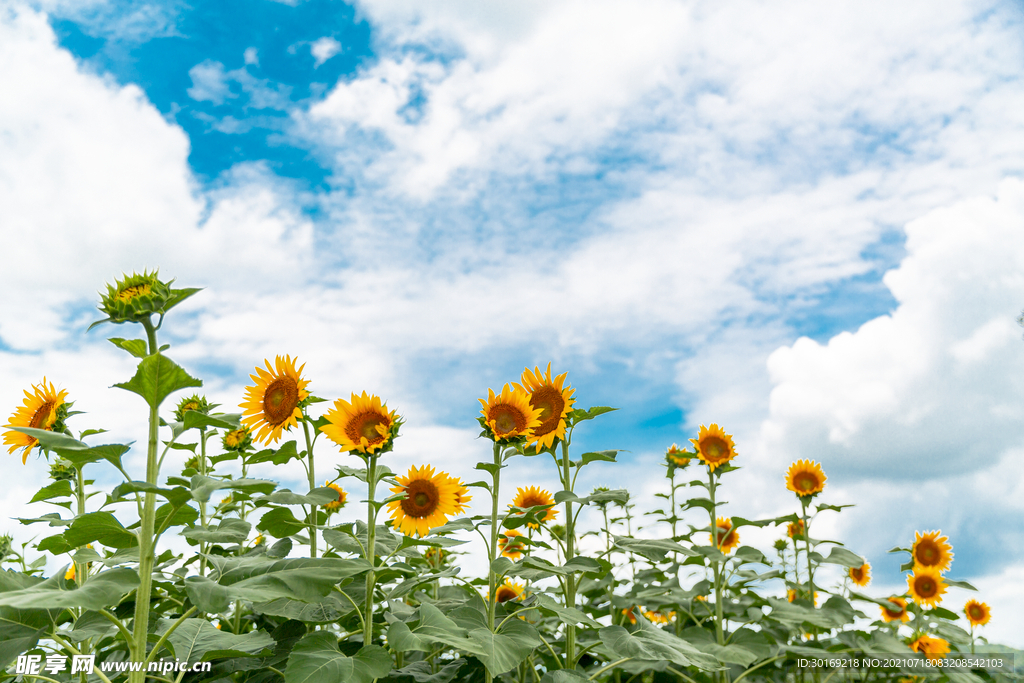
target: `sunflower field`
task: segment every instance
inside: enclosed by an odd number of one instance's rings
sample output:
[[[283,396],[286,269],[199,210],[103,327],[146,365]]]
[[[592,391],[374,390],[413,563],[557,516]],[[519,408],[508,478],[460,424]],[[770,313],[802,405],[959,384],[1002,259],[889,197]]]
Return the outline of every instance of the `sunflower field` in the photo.
[[[17,521],[34,527],[35,541],[15,548],[10,536],[0,537],[0,679],[28,681],[326,683],[627,682],[736,683],[744,679],[799,683],[948,680],[957,683],[1020,679],[1007,652],[991,647],[982,635],[991,609],[979,598],[951,606],[948,589],[975,589],[952,578],[953,546],[939,531],[919,531],[913,539],[896,539],[906,588],[896,595],[871,592],[871,568],[860,555],[836,541],[815,536],[815,520],[848,507],[824,502],[827,476],[818,463],[800,459],[778,475],[794,496],[792,512],[769,520],[723,515],[723,495],[742,460],[731,435],[720,425],[701,426],[686,448],[666,449],[664,487],[642,538],[628,490],[576,490],[578,474],[593,463],[615,468],[617,451],[575,452],[573,434],[614,408],[582,406],[566,376],[536,366],[480,400],[481,461],[461,472],[442,472],[425,462],[398,473],[388,467],[388,453],[401,447],[402,417],[381,398],[363,391],[331,401],[311,394],[301,363],[285,354],[256,367],[237,411],[220,412],[197,392],[202,382],[172,360],[157,337],[168,312],[195,293],[144,271],[109,284],[100,304],[103,320],[135,334],[108,340],[138,361],[135,375],[112,388],[136,394],[148,418],[145,471],[129,471],[122,460],[132,445],[104,442],[99,426],[82,429],[69,393],[43,377],[9,418],[3,443],[30,466],[48,463],[49,478],[28,502],[53,504],[57,511]],[[505,469],[541,465],[558,474],[561,490],[501,487]],[[273,480],[249,476],[254,465],[306,473],[307,487],[292,492]],[[777,531],[774,547],[760,549],[740,542],[746,526]],[[315,468],[318,449],[351,454],[350,464],[327,472]],[[486,575],[463,572],[468,557],[476,558]],[[102,491],[94,482],[116,476],[121,483]],[[489,513],[469,515],[472,499]]]

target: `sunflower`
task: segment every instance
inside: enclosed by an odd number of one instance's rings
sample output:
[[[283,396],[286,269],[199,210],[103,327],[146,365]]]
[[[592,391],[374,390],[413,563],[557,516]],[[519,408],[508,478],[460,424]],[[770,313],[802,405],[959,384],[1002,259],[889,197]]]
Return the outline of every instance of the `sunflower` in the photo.
[[[479,399],[483,407],[481,411],[482,417],[478,419],[485,430],[485,436],[499,442],[506,442],[512,440],[531,437],[534,429],[541,425],[540,415],[543,409],[531,407],[529,394],[517,385],[514,391],[507,383],[498,395],[488,388],[488,400]]]
[[[554,505],[555,501],[548,491],[535,486],[524,488],[518,488],[517,494],[513,500],[512,505],[519,508],[527,509],[535,506],[550,505]],[[542,522],[546,522],[552,520],[557,516],[558,512],[553,507],[543,511]],[[538,524],[528,523],[529,527],[535,529],[540,528]]]
[[[252,436],[248,427],[243,426],[238,429],[232,430],[225,433],[222,439],[222,447],[228,451],[243,451],[249,448],[252,443]]]
[[[52,383],[48,383],[45,376],[40,384],[32,385],[32,394],[26,389],[23,405],[18,407],[9,419],[8,428],[17,427],[54,431],[54,427],[62,428],[62,418],[67,411],[66,404],[67,390],[57,391]],[[12,453],[19,448],[23,448],[23,464],[25,464],[30,451],[38,444],[38,439],[16,431],[9,431],[4,434],[3,444],[11,446],[8,453]]]
[[[567,385],[563,387],[567,373],[563,373],[551,380],[551,362],[543,375],[537,366],[532,373],[529,368],[525,368],[521,377],[522,385],[516,386],[529,394],[529,403],[532,408],[540,410],[539,418],[540,424],[533,428],[533,432],[529,439],[529,443],[536,443],[536,452],[553,446],[555,439],[565,440],[566,419],[575,401],[572,397],[575,390]]]
[[[988,623],[991,615],[989,606],[985,603],[971,599],[965,604],[964,611],[968,620],[972,627],[981,626]]]
[[[195,394],[179,401],[174,414],[176,422],[183,422],[185,413],[194,411],[203,414],[209,414],[212,409],[218,406],[209,403],[205,397]]]
[[[65,573],[64,578],[67,581],[74,581],[76,578],[76,567],[75,563],[71,563]]]
[[[361,395],[351,394],[351,403],[340,399],[335,401],[334,408],[324,415],[329,423],[319,429],[345,451],[371,454],[389,450],[402,422],[395,411],[388,412],[387,407],[377,395],[369,395],[364,391]]]
[[[718,531],[718,547],[723,553],[728,554],[739,544],[739,535],[732,527],[732,523],[730,518],[719,517],[716,524]],[[710,539],[714,542],[714,534],[709,534]]]
[[[405,493],[406,498],[388,503],[388,509],[395,527],[408,536],[415,534],[423,537],[432,529],[445,524],[448,520],[447,515],[454,515],[456,508],[456,494],[459,488],[445,472],[435,472],[431,466],[425,465],[421,467],[411,466],[406,476],[399,476],[395,478],[399,485],[390,489],[394,494]]]
[[[251,543],[252,547],[256,547],[260,546],[264,544],[266,540],[264,534],[258,534]]]
[[[337,500],[331,501],[323,505],[323,508],[329,512],[334,512],[344,507],[347,501],[347,494],[339,485],[325,481],[325,486],[330,488],[337,492],[338,496]]]
[[[787,598],[790,603],[794,602],[798,597],[806,599],[806,594],[800,595],[795,589],[789,588],[791,589],[787,589]],[[816,590],[814,593],[813,605],[816,607],[817,598],[819,594]]]
[[[677,468],[681,469],[686,467],[690,464],[691,458],[687,457],[688,452],[678,447],[674,442],[666,451],[666,464],[671,469]]]
[[[945,572],[950,568],[953,558],[952,547],[948,542],[948,537],[940,535],[942,531],[926,532],[915,532],[915,541],[911,549],[915,567],[934,568],[941,572]]]
[[[800,519],[795,522],[789,523],[787,527],[787,533],[790,538],[804,538],[804,520]]]
[[[245,401],[239,405],[243,410],[242,423],[255,433],[255,439],[265,444],[276,442],[280,439],[282,432],[294,427],[302,416],[300,405],[310,394],[304,389],[310,381],[302,379],[301,375],[304,365],[296,369],[295,365],[297,361],[288,356],[283,357],[278,355],[275,360],[275,367],[271,366],[269,360],[265,360],[267,371],[260,367],[255,368],[256,374],[250,375],[255,385],[246,387]]]
[[[468,503],[473,499],[469,494],[469,488],[463,484],[461,478],[451,477],[450,482],[454,484],[457,488],[455,496],[455,509],[454,514],[464,514],[468,509]]]
[[[498,603],[504,603],[513,600],[518,600],[522,595],[524,591],[524,585],[519,583],[513,583],[510,579],[506,579],[495,591],[495,601]]]
[[[706,464],[712,473],[718,467],[728,462],[736,456],[735,446],[731,435],[726,434],[718,425],[713,423],[708,428],[701,424],[697,439],[689,439],[696,449],[696,453],[700,460]]]
[[[867,586],[871,579],[870,570],[871,568],[869,563],[865,562],[859,567],[852,567],[848,569],[849,576],[855,584],[862,587]]]
[[[813,496],[822,491],[827,478],[819,464],[813,461],[799,460],[791,465],[786,474],[786,483],[787,489],[793,492],[799,497]]]
[[[631,607],[622,609],[621,613],[626,616],[630,623],[636,625],[637,621],[635,614],[635,610],[637,609],[637,606],[633,606]]]
[[[914,651],[926,655],[928,661],[934,663],[939,661],[947,655],[950,651],[949,645],[946,640],[922,634],[908,645]]]
[[[947,586],[938,570],[934,568],[927,568],[917,567],[912,574],[907,577],[909,592],[912,600],[919,604],[927,606],[934,606],[941,602],[943,593],[945,593]]]
[[[667,613],[657,610],[648,610],[643,612],[644,616],[653,624],[668,624],[675,618],[676,614],[673,610]]]
[[[522,533],[514,529],[505,530],[498,538],[498,542],[502,554],[514,560],[518,560],[522,555],[526,549]]]

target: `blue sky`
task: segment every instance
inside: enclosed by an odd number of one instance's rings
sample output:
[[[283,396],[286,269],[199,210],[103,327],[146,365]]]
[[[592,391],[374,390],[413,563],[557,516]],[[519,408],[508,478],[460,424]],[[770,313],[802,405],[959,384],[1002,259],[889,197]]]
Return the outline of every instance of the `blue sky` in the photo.
[[[831,502],[857,502],[858,508],[824,527],[873,562],[880,589],[899,585],[898,560],[884,552],[924,529],[943,528],[955,545],[954,574],[980,583],[992,601],[1024,608],[1024,539],[1017,524],[992,529],[991,518],[1020,518],[1024,350],[1014,318],[1024,306],[1022,205],[1022,22],[1020,4],[1004,2],[839,3],[827,9],[792,3],[619,2],[555,3],[236,1],[200,4],[41,0],[0,4],[0,87],[12,95],[0,109],[0,220],[8,261],[0,322],[0,360],[7,403],[44,374],[71,390],[95,419],[112,423],[127,405],[104,389],[130,370],[96,332],[84,335],[96,289],[121,271],[149,267],[207,289],[184,308],[170,334],[178,358],[204,376],[211,396],[235,404],[254,364],[280,352],[304,359],[318,395],[333,397],[365,389],[380,394],[408,417],[403,465],[430,458],[459,473],[487,450],[474,438],[477,398],[539,363],[567,372],[582,404],[620,407],[581,436],[580,448],[627,448],[628,468],[595,472],[589,486],[623,481],[647,498],[660,485],[654,464],[667,444],[686,441],[701,423],[718,422],[735,435],[746,466],[734,483],[742,517],[783,514],[794,506],[778,483],[792,459],[818,458],[829,474]],[[514,482],[554,479],[531,460]],[[1024,645],[1008,620],[992,633]]]

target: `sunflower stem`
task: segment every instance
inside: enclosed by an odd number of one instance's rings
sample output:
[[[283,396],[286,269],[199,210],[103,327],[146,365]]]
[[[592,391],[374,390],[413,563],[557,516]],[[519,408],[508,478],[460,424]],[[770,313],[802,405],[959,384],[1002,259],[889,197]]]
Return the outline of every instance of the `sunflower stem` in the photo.
[[[316,483],[313,448],[309,432],[307,418],[304,414],[302,424],[307,449],[307,458],[308,462],[307,469],[309,488],[310,492],[316,487]],[[317,554],[317,536],[316,523],[317,511],[316,506],[312,506],[308,518],[308,528],[310,548],[310,558],[316,558]],[[371,501],[372,499],[372,488],[371,490]]]
[[[565,563],[569,563],[575,556],[575,543],[573,506],[570,498],[565,501],[566,547]],[[565,668],[571,670],[575,668],[576,658],[576,625],[569,622],[566,626],[566,648],[565,652],[566,662]],[[563,482],[566,488],[571,494],[574,483],[570,476],[569,442],[565,439],[561,439],[562,456],[561,465]],[[567,609],[574,609],[576,596],[576,576],[570,572],[566,575],[565,594],[565,601]]]
[[[373,593],[375,586],[375,543],[376,509],[374,505],[375,490],[377,482],[377,455],[370,454],[367,459],[368,504],[366,558],[371,565],[366,578],[366,589],[364,639],[364,645],[372,645],[373,633],[373,622],[374,606]]]
[[[498,534],[499,495],[501,460],[501,446],[495,441],[493,445],[493,462],[495,466],[492,475],[492,485],[491,489],[492,505],[490,531],[490,541],[488,549],[488,584],[489,588],[488,599],[488,629],[493,633],[495,626],[495,619],[497,588],[497,576],[494,570],[493,565],[498,553]],[[485,671],[485,681],[489,683],[493,680],[490,672]]]
[[[722,595],[721,561],[716,558],[712,562],[714,578],[715,598],[715,623],[716,637],[718,645],[724,645]],[[716,515],[717,510],[716,493],[717,484],[714,472],[709,470],[709,494],[711,503],[710,516],[712,541],[715,548],[722,550],[719,541],[719,532]]]
[[[807,514],[807,504],[809,500],[810,496],[800,496],[800,500],[802,507],[802,517],[804,524],[804,536],[808,575],[809,595],[813,607],[816,608],[816,604],[813,574],[813,565],[811,557],[811,551],[809,533],[809,520]],[[812,633],[815,641],[817,641],[817,628],[814,627]]]
[[[152,588],[153,569],[155,562],[154,544],[155,510],[155,492],[149,491],[144,494],[144,501],[139,532],[139,576],[140,582],[136,591],[132,653],[132,662],[144,662],[146,658],[149,613]],[[159,423],[158,406],[150,405],[149,419],[146,482],[154,487],[157,483],[159,466],[158,461],[158,437]],[[146,331],[149,345],[149,355],[159,354],[156,332],[150,319],[144,318],[141,322]],[[145,683],[146,670],[129,672],[129,683]]]
[[[201,426],[200,431],[201,438],[200,442],[199,467],[200,472],[204,477],[208,476],[208,470],[206,456],[206,429]],[[199,572],[200,576],[205,576],[207,565],[206,550],[207,552],[207,543],[200,540],[200,563]],[[201,525],[205,528],[208,522],[207,505],[206,501],[199,501]]]

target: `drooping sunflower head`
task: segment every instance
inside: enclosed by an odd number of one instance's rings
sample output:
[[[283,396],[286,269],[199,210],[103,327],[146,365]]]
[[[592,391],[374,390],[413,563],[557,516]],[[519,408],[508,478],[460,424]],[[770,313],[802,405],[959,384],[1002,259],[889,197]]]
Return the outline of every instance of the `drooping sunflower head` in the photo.
[[[964,611],[966,616],[972,627],[982,626],[988,623],[991,615],[989,606],[985,603],[971,599],[965,604]]]
[[[239,405],[243,410],[242,424],[253,432],[256,440],[265,444],[276,442],[281,438],[282,433],[294,427],[302,416],[301,404],[309,397],[306,387],[310,381],[302,378],[303,365],[296,368],[297,359],[278,355],[275,359],[275,365],[271,366],[269,359],[265,360],[266,368],[256,367],[255,374],[249,376],[255,384],[246,388],[245,400]]]
[[[240,428],[226,432],[222,438],[222,447],[227,451],[241,452],[250,448],[252,444],[252,435],[250,429],[245,426],[240,427]]]
[[[952,546],[948,542],[948,537],[941,535],[941,531],[923,532],[915,532],[915,541],[911,550],[915,567],[932,568],[944,573],[950,568],[953,558]]]
[[[498,541],[503,555],[517,561],[526,551],[526,546],[522,533],[514,529],[507,529],[499,536]]]
[[[421,467],[411,466],[406,476],[395,477],[398,486],[391,488],[392,493],[405,494],[405,498],[388,503],[388,510],[393,521],[393,526],[409,537],[416,534],[422,537],[428,534],[431,529],[444,525],[448,520],[448,515],[456,514],[456,496],[459,486],[444,472],[435,472],[429,464]]]
[[[863,587],[868,585],[871,579],[870,570],[870,564],[866,562],[859,567],[853,567],[849,568],[849,575],[852,581],[857,585]]]
[[[698,438],[690,440],[696,450],[697,457],[708,466],[709,470],[713,473],[716,468],[729,462],[737,455],[732,437],[716,424],[712,423],[709,428],[701,424],[699,429]]]
[[[402,421],[395,411],[389,411],[377,395],[368,395],[364,390],[361,395],[351,394],[351,402],[340,399],[336,400],[333,408],[324,415],[328,423],[319,429],[339,446],[343,451],[370,454],[390,451]]]
[[[325,481],[325,487],[328,487],[334,490],[337,494],[337,500],[330,501],[322,506],[330,513],[332,513],[339,510],[345,506],[347,501],[347,494],[339,485]]]
[[[551,536],[556,539],[561,540],[565,540],[566,528],[563,524],[555,524],[554,525],[550,525],[547,529]]]
[[[679,448],[674,442],[666,451],[665,459],[665,463],[668,469],[670,475],[677,469],[683,469],[690,465],[691,459],[694,454]]]
[[[910,618],[907,609],[907,601],[904,597],[893,596],[888,598],[888,602],[898,606],[898,609],[893,609],[884,605],[880,606],[882,618],[886,622],[900,621],[906,623]]]
[[[820,465],[816,461],[800,460],[791,465],[786,474],[786,483],[787,489],[793,492],[800,498],[816,495],[822,491],[827,479]]]
[[[935,606],[941,602],[947,587],[938,569],[917,567],[912,574],[907,577],[909,594],[915,603],[926,606]]]
[[[461,478],[451,477],[450,480],[456,487],[455,500],[455,507],[454,514],[464,514],[468,509],[468,503],[472,500],[472,496],[470,496],[468,487],[462,482]]]
[[[107,284],[107,293],[100,293],[101,299],[98,309],[108,317],[92,325],[107,322],[119,324],[126,322],[140,322],[155,314],[162,315],[179,303],[200,290],[192,288],[186,289],[171,289],[172,280],[165,283],[158,278],[158,270],[145,271],[141,274],[124,275],[112,285]]]
[[[67,409],[70,405],[66,400],[68,391],[64,390],[57,391],[53,384],[47,382],[45,376],[40,384],[32,385],[31,392],[26,389],[23,404],[17,408],[10,418],[7,428],[19,427],[55,431],[64,431],[63,419],[67,416]],[[10,446],[9,454],[20,448],[23,448],[23,465],[27,460],[29,453],[38,443],[37,438],[15,431],[7,431],[4,435],[3,443]]]
[[[506,579],[495,591],[495,601],[498,603],[504,603],[512,600],[516,600],[520,599],[524,591],[524,584],[512,582],[510,579]]]
[[[534,429],[541,424],[540,416],[543,410],[531,406],[529,394],[517,385],[515,389],[506,384],[498,395],[488,388],[488,400],[479,399],[483,407],[479,421],[484,430],[482,435],[498,443],[504,444],[522,441],[532,437]]]
[[[934,663],[939,661],[947,655],[950,650],[948,642],[944,639],[922,634],[910,643],[909,646],[913,651],[926,655],[928,661]]]
[[[552,496],[548,491],[535,486],[531,486],[526,488],[518,488],[517,495],[514,497],[512,505],[519,508],[527,509],[536,506],[549,505],[553,506],[555,502]],[[542,522],[547,522],[555,519],[559,512],[552,507],[540,513],[540,518]],[[535,529],[539,528],[538,524],[528,523],[529,527]]]
[[[76,479],[76,472],[74,468],[67,463],[67,461],[59,460],[50,466],[50,478],[56,481],[60,481],[65,480],[70,481]]]
[[[552,447],[556,439],[564,441],[567,424],[567,418],[575,401],[572,397],[575,390],[565,383],[566,373],[559,375],[552,380],[551,375],[551,365],[549,362],[545,374],[537,367],[532,371],[528,368],[524,369],[521,379],[522,385],[515,387],[526,392],[529,397],[529,403],[532,408],[539,410],[539,424],[532,429],[532,435],[528,438],[528,443],[536,443],[536,452]]]
[[[719,517],[716,523],[718,548],[725,554],[729,554],[739,543],[740,539],[738,534],[733,527],[731,518]],[[709,534],[710,539],[714,542],[714,534]]]
[[[183,422],[185,413],[193,411],[206,415],[217,405],[210,404],[204,396],[194,394],[179,401],[174,414],[176,422]]]
[[[804,522],[801,518],[796,521],[789,523],[787,527],[787,534],[790,538],[797,539],[802,539],[804,535]]]

